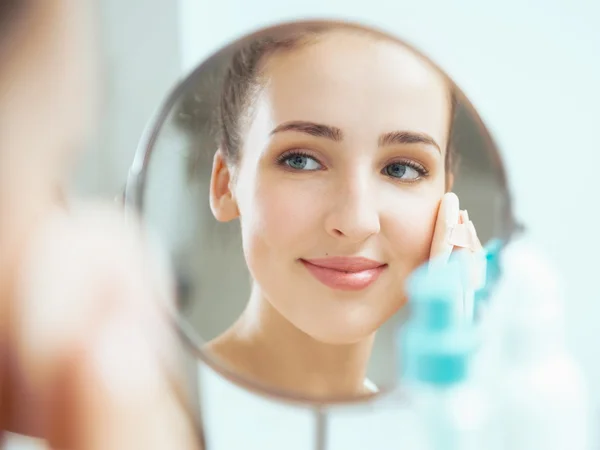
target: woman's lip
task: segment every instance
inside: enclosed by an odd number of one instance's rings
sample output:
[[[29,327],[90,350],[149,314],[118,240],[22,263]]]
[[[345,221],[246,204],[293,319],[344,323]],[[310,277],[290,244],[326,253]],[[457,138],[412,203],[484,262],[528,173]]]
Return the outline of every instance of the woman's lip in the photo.
[[[385,265],[384,263],[363,257],[344,257],[338,256],[336,257],[330,257],[315,259],[304,259],[301,261],[320,267],[345,272],[359,272],[377,268]]]
[[[338,290],[355,291],[361,290],[366,288],[375,282],[388,265],[385,264],[361,270],[347,271],[316,265],[306,260],[300,260],[310,273],[319,281],[330,288]]]

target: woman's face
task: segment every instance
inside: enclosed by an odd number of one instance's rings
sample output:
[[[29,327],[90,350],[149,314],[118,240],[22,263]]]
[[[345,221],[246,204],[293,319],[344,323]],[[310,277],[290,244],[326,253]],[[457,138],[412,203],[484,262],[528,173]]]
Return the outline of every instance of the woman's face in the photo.
[[[284,317],[298,328],[317,340],[329,343],[353,343],[371,335],[405,303],[404,282],[408,275],[428,258],[439,203],[445,191],[445,156],[450,120],[450,102],[447,83],[437,71],[406,49],[391,41],[345,32],[335,32],[322,37],[316,42],[270,56],[264,66],[264,86],[252,106],[250,122],[243,135],[244,143],[232,191],[240,214],[245,256],[252,275],[262,295]]]

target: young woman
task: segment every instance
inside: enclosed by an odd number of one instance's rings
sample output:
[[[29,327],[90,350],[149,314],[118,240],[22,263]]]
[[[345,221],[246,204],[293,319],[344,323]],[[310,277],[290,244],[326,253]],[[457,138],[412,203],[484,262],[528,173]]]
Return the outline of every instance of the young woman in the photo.
[[[448,251],[448,233],[452,226],[469,218],[459,208],[457,196],[447,193],[452,185],[452,153],[449,147],[455,96],[450,82],[432,65],[396,41],[376,33],[348,27],[320,27],[280,39],[261,39],[238,51],[225,78],[221,101],[221,145],[214,158],[210,196],[212,212],[219,221],[240,220],[244,253],[254,283],[247,307],[234,326],[206,345],[208,350],[240,373],[261,383],[314,398],[360,395],[373,390],[365,382],[366,370],[376,330],[405,304],[404,283],[409,273],[433,256]]]

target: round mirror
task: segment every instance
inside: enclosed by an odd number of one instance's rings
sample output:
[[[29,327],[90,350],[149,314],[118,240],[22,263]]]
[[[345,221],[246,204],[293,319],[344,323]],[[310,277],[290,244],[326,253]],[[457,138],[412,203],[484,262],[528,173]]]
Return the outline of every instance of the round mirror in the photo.
[[[506,238],[514,228],[501,156],[476,111],[459,88],[433,63],[408,45],[376,31],[344,23],[312,22],[277,26],[246,37],[217,52],[177,86],[165,102],[141,142],[127,185],[126,199],[158,233],[170,253],[177,274],[180,329],[199,357],[221,374],[250,389],[283,398],[322,403],[368,397],[395,387],[398,377],[395,332],[407,317],[404,282],[415,269],[447,249],[454,225],[464,225],[452,245],[475,252],[493,237]]]

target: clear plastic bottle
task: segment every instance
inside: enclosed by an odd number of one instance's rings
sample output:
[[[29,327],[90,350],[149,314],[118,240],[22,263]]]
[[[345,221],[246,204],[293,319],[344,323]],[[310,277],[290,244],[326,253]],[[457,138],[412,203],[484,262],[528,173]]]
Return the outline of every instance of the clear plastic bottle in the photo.
[[[462,272],[458,264],[451,264],[420,270],[409,280],[408,291],[411,310],[411,318],[400,335],[403,379],[401,383],[412,402],[420,420],[420,426],[429,450],[470,450],[493,449],[497,441],[493,432],[489,403],[484,392],[470,375],[470,359],[476,347],[476,334],[472,323],[464,320],[456,306],[456,302],[462,302]]]

